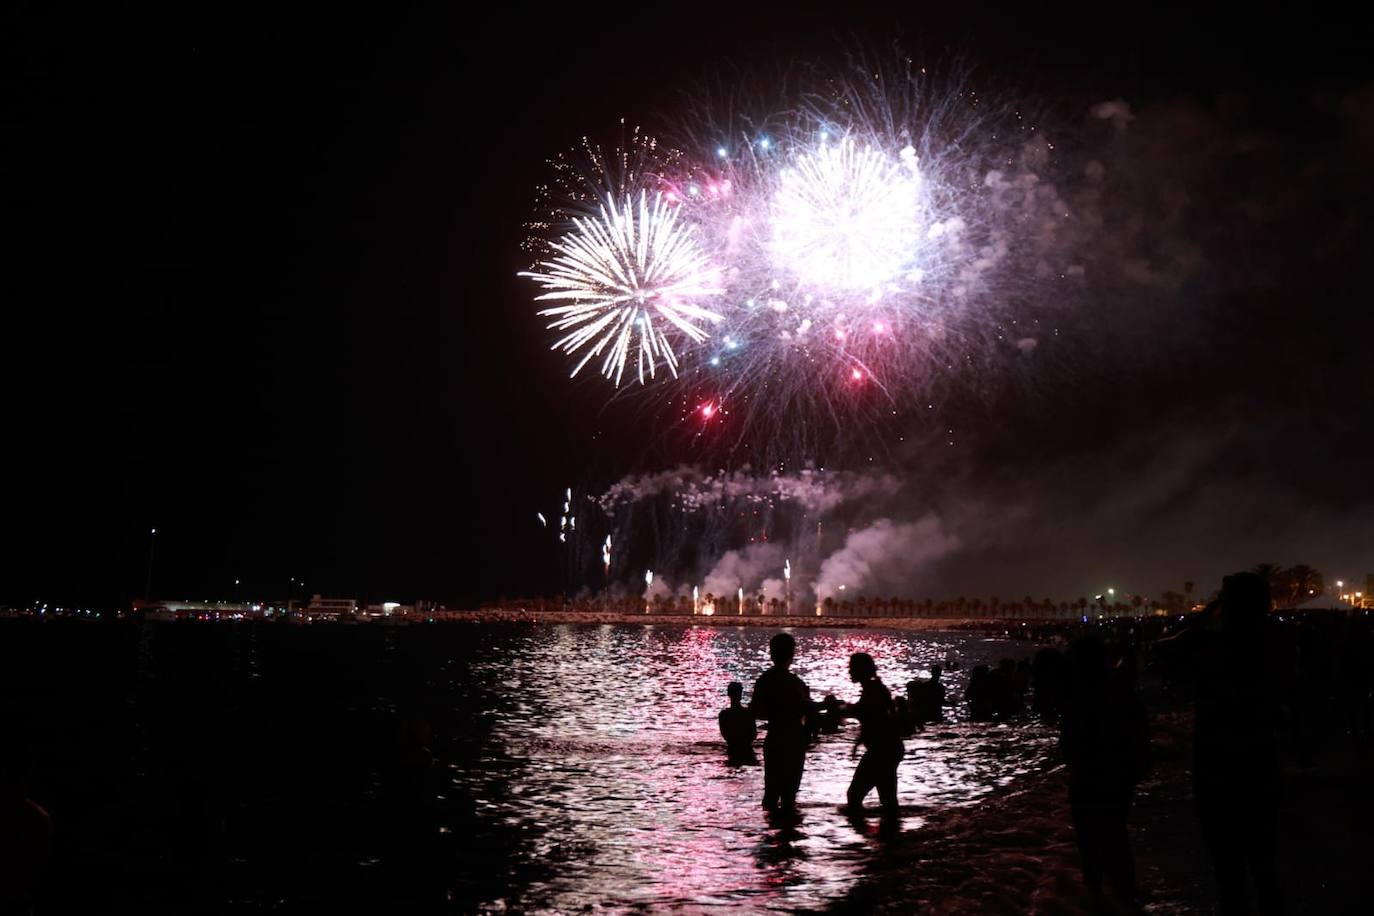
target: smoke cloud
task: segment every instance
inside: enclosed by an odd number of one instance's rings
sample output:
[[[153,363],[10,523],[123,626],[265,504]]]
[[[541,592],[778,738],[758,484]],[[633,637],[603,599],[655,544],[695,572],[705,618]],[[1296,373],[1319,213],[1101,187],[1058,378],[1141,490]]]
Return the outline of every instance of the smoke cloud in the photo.
[[[1133,104],[1119,98],[1084,107],[1080,125],[1025,143],[1020,161],[983,172],[983,186],[1004,212],[1016,214],[1031,243],[1012,250],[989,238],[971,272],[1016,270],[1031,318],[1005,330],[1005,351],[1024,370],[1005,379],[969,377],[966,391],[934,396],[890,435],[900,445],[872,471],[705,472],[689,467],[624,479],[600,497],[601,509],[617,519],[648,499],[667,499],[677,512],[717,520],[690,533],[693,548],[674,575],[723,596],[742,588],[781,598],[783,560],[792,560],[794,594],[839,599],[858,595],[947,598],[960,594],[1069,601],[1105,590],[1156,597],[1191,580],[1204,595],[1227,573],[1262,562],[1309,563],[1334,578],[1355,579],[1374,568],[1374,499],[1367,486],[1374,384],[1365,352],[1374,338],[1365,267],[1374,176],[1374,87],[1295,102],[1307,133],[1277,132],[1262,100],[1225,96]],[[683,531],[679,515],[670,513],[660,527]]]
[[[940,519],[929,514],[913,522],[897,523],[887,518],[880,518],[868,526],[849,534],[842,548],[828,556],[822,563],[813,589],[818,600],[842,597],[841,588],[853,596],[897,593],[908,596],[918,586],[921,572],[932,563],[959,547],[959,539],[946,531]]]
[[[780,575],[786,557],[783,546],[773,543],[749,544],[743,550],[728,550],[702,580],[702,594],[710,593],[715,596],[733,596],[742,587],[748,595],[757,594],[763,582],[773,576]]]

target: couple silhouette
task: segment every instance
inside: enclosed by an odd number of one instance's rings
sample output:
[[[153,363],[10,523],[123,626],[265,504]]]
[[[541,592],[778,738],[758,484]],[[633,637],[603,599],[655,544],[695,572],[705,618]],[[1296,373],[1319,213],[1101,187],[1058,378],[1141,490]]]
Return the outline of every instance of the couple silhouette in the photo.
[[[768,643],[772,665],[756,681],[748,708],[741,705],[742,687],[737,681],[728,686],[732,706],[720,714],[720,723],[733,763],[753,762],[754,720],[765,720],[763,808],[770,811],[793,811],[804,770],[807,746],[816,730],[818,710],[804,681],[790,670],[797,649],[793,635],[779,632]],[[827,697],[827,710],[832,717],[858,719],[861,728],[852,753],[864,748],[847,793],[847,811],[858,814],[868,793],[877,788],[883,811],[894,812],[898,809],[896,769],[904,754],[899,721],[890,692],[878,677],[875,662],[869,654],[860,652],[849,657],[850,679],[862,687],[858,703],[842,703]]]

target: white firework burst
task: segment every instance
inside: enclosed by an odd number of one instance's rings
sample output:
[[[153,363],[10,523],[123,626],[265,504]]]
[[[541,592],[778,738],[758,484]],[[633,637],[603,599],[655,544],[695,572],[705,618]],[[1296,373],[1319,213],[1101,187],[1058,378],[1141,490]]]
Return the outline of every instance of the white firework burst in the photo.
[[[584,351],[570,374],[574,377],[592,358],[602,356],[601,373],[619,386],[632,349],[636,350],[639,383],[654,378],[660,364],[676,378],[679,358],[671,339],[678,334],[698,344],[709,336],[702,323],[720,321],[722,316],[704,305],[723,291],[720,272],[697,240],[695,228],[659,195],[641,191],[638,199],[605,197],[596,217],[573,217],[574,229],[549,245],[555,254],[524,273],[547,290],[535,301],[563,303],[540,310],[539,315],[552,319],[549,329],[568,332],[551,346],[569,355]]]
[[[920,242],[921,182],[914,149],[908,145],[896,159],[882,150],[858,143],[849,135],[838,142],[822,144],[796,157],[790,167],[780,173],[771,206],[771,254],[777,265],[811,288],[840,291],[876,290],[898,276],[911,265]]]

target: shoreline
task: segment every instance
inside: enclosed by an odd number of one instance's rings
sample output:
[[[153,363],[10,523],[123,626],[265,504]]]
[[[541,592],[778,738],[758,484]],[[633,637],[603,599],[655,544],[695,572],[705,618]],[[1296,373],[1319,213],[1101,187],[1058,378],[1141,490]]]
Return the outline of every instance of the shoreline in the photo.
[[[1078,851],[1070,816],[1066,767],[1052,756],[1044,768],[1017,780],[975,805],[931,812],[922,824],[878,845],[873,861],[846,896],[818,910],[833,913],[1031,914],[1084,915],[1116,911],[1092,899],[1082,884]],[[1374,743],[1352,741],[1328,711],[1313,716],[1308,763],[1284,759],[1282,792],[1270,801],[1278,825],[1276,863],[1288,913],[1321,914],[1359,912],[1357,901],[1364,901],[1368,843],[1364,842],[1374,807],[1367,783],[1374,764]],[[1196,814],[1191,783],[1193,714],[1187,704],[1165,703],[1150,715],[1153,766],[1137,788],[1128,823],[1136,870],[1140,911],[1163,916],[1198,916],[1216,911],[1217,894],[1212,865]]]
[[[1006,913],[1089,914],[1101,911],[1082,884],[1079,855],[1069,809],[1066,766],[1052,756],[1043,769],[1023,777],[974,805],[930,813],[920,827],[907,830],[882,847],[858,884],[843,898],[822,909],[830,913],[915,912],[945,914]],[[1155,765],[1137,789],[1129,823],[1143,908],[1152,913],[1192,914],[1210,912],[1211,871],[1194,820],[1188,779],[1191,715],[1165,711],[1151,717]]]
[[[852,617],[745,615],[706,616],[702,615],[634,614],[614,611],[541,611],[484,608],[470,611],[445,611],[435,622],[473,623],[580,624],[610,625],[736,627],[807,628],[879,628],[918,631],[947,630],[1011,629],[1049,622],[998,618],[914,618]]]

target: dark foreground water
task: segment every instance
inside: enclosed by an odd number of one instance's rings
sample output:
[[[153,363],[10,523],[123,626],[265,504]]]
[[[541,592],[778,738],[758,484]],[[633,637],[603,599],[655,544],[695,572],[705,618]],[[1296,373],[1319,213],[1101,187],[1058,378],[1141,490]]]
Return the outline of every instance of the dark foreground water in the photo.
[[[853,769],[851,730],[823,738],[808,757],[798,824],[771,826],[760,811],[761,767],[727,767],[714,719],[729,679],[751,682],[767,665],[768,629],[655,626],[453,626],[417,628],[58,624],[0,627],[0,678],[7,718],[38,752],[32,794],[53,813],[59,845],[43,901],[50,913],[136,908],[160,912],[332,912],[363,907],[399,912],[697,906],[790,909],[821,906],[849,891],[883,839],[873,825],[857,827],[837,811]],[[1037,727],[964,723],[956,706],[950,723],[912,737],[899,776],[904,828],[916,827],[932,807],[970,804],[1043,761],[1052,740]],[[803,630],[795,668],[817,697],[857,698],[845,668],[850,652],[868,651],[894,690],[954,652],[963,666],[947,676],[950,698],[958,697],[971,666],[1029,653],[1028,645],[964,635],[872,630]]]

